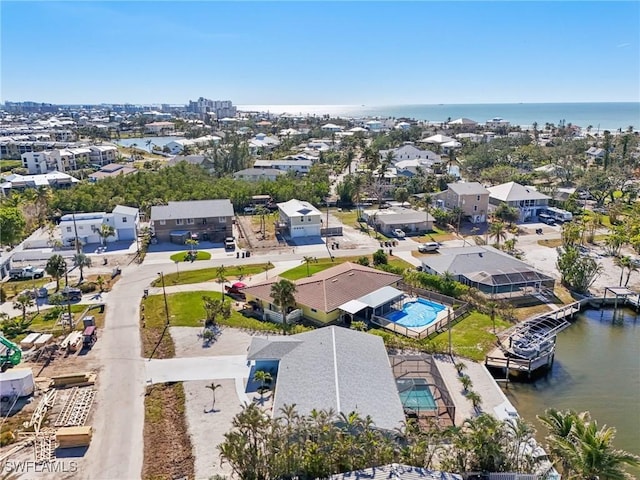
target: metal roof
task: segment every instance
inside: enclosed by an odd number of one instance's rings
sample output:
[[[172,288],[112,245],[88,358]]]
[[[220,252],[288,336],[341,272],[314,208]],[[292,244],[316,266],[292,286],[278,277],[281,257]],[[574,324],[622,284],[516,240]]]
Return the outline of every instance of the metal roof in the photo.
[[[402,291],[390,286],[385,286],[374,291],[357,299],[360,302],[372,308],[376,308],[387,303],[396,299],[404,295]]]
[[[367,304],[362,302],[358,300],[351,300],[338,307],[341,310],[351,314],[354,314],[362,310],[368,306]]]
[[[234,216],[233,206],[229,199],[218,199],[214,200],[205,200],[168,202],[168,205],[151,206],[151,221],[174,219],[197,218],[224,217]]]

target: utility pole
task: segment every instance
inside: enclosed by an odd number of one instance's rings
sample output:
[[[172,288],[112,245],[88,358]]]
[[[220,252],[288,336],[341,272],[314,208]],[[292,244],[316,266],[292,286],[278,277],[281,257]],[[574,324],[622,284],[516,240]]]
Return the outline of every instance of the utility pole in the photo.
[[[161,279],[163,291],[165,309],[166,321],[166,326],[169,326],[169,314],[167,298],[165,286],[164,276],[163,272],[162,272],[157,273],[161,276]]]
[[[77,226],[75,216],[75,212],[76,211],[72,212],[72,217],[74,225],[75,238],[75,242],[76,252],[78,255],[80,252],[80,247],[79,243]]]

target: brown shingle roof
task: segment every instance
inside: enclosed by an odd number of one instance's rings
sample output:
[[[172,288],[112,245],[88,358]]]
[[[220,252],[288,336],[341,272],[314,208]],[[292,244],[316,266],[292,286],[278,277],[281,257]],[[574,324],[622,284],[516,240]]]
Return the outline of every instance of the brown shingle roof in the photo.
[[[349,301],[368,294],[382,287],[391,285],[401,280],[401,276],[378,270],[349,262],[345,262],[306,278],[300,279],[294,282],[297,288],[295,299],[298,304],[326,312],[333,311],[341,305]],[[271,291],[271,285],[281,279],[276,277],[256,285],[244,288],[244,292],[266,301],[272,302]]]

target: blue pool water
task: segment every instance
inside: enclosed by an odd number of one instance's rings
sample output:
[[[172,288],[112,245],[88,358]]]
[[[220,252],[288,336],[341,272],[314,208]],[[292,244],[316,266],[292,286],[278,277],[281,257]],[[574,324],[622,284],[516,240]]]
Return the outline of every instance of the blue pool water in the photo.
[[[424,327],[429,325],[434,322],[439,312],[443,311],[446,307],[443,305],[420,298],[418,300],[404,303],[402,311],[395,311],[386,316],[387,319],[405,327]]]
[[[423,410],[435,410],[437,406],[429,386],[420,382],[403,383],[402,381],[397,381],[401,402],[404,408],[418,411]]]

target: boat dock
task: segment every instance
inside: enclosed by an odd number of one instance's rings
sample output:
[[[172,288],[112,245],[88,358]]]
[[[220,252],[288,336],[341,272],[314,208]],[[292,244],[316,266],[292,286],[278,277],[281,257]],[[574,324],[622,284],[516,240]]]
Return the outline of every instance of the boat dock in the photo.
[[[504,374],[504,378],[496,380],[508,382],[510,374],[525,373],[529,379],[532,373],[542,368],[551,368],[553,364],[557,334],[570,325],[568,320],[581,310],[583,303],[578,301],[555,310],[532,317],[506,330],[500,334],[494,350],[488,354],[485,360],[485,367],[501,370]]]

